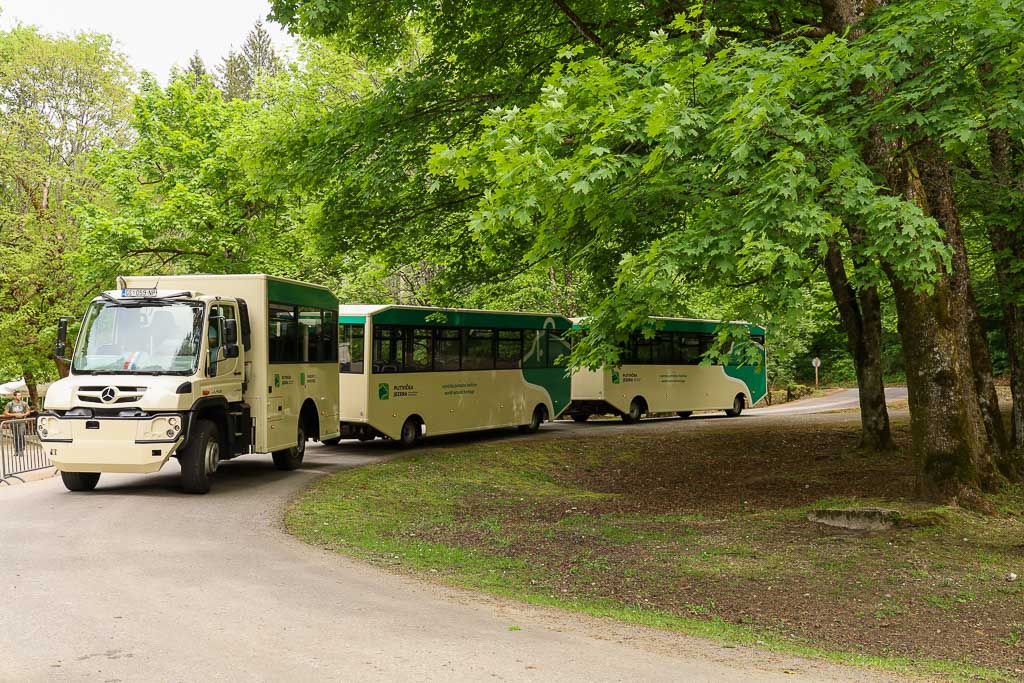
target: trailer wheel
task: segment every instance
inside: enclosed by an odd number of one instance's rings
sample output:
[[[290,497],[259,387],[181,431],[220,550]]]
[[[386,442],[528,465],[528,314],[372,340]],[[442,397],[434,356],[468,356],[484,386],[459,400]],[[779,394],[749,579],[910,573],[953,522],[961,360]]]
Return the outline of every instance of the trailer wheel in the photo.
[[[677,411],[677,416],[683,419],[687,419],[691,416],[693,411],[679,411],[678,413]]]
[[[416,445],[421,437],[421,424],[418,418],[411,416],[403,423],[400,434],[399,442],[402,448],[410,448]]]
[[[645,407],[642,397],[636,397],[631,402],[629,412],[621,415],[622,421],[627,424],[638,422],[642,417]]]
[[[590,415],[586,413],[574,413],[570,415],[571,419],[575,422],[581,423],[585,422],[589,419]]]
[[[182,489],[188,493],[204,494],[210,490],[211,477],[216,470],[220,459],[220,444],[219,435],[216,425],[209,420],[201,419],[196,422],[189,442],[179,455]]]
[[[745,399],[743,395],[738,395],[734,398],[733,407],[725,410],[726,415],[730,417],[736,417],[740,416],[745,406]]]
[[[92,491],[96,486],[100,477],[100,473],[74,472],[65,472],[61,471],[61,477],[65,487],[70,491],[79,492]]]
[[[306,433],[301,419],[297,425],[296,446],[286,449],[273,452],[272,456],[275,467],[279,470],[286,471],[291,471],[297,469],[302,463],[306,445]]]
[[[548,413],[544,405],[537,405],[534,410],[529,424],[520,426],[519,430],[524,433],[536,433],[542,424],[546,419]]]

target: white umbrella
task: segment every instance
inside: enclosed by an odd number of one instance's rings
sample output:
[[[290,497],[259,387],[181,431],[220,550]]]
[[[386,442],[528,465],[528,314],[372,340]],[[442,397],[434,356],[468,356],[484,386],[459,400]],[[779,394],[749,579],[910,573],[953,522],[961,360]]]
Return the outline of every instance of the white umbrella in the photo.
[[[18,391],[28,396],[28,388],[23,378],[0,385],[0,397],[9,397],[13,396],[14,392]],[[39,396],[45,396],[47,390],[50,384],[46,383],[37,385],[37,391]]]

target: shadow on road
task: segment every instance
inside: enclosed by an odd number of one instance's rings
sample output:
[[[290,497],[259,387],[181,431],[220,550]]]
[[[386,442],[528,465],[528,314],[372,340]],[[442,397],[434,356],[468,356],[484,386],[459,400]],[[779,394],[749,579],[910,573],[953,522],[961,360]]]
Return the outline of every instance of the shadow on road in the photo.
[[[465,445],[535,439],[550,436],[585,435],[611,429],[635,428],[642,431],[645,424],[695,423],[728,419],[723,413],[694,414],[685,419],[674,416],[645,417],[640,423],[626,424],[617,419],[595,420],[580,425],[568,419],[545,424],[539,434],[525,434],[512,427],[438,436],[427,436],[414,449],[404,450],[395,441],[379,439],[369,441],[345,440],[332,447],[310,442],[301,468],[295,472],[280,471],[275,468],[269,455],[249,455],[221,463],[214,477],[208,497],[243,489],[250,490],[273,486],[287,478],[302,474],[327,473],[385,461],[407,453],[416,453]],[[104,475],[95,490],[87,494],[69,495],[167,497],[171,496],[192,497],[181,490],[178,461],[172,459],[161,472],[147,475]]]

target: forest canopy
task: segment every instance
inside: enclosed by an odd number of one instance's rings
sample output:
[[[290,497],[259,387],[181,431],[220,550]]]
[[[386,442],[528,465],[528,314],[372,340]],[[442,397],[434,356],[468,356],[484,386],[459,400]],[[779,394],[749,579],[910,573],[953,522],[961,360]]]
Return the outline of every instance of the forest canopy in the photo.
[[[1024,58],[1024,5],[1014,0],[719,2],[568,0],[448,3],[274,0],[271,17],[300,37],[295,59],[280,58],[261,24],[214,69],[187,53],[167,84],[133,71],[104,35],[48,36],[24,26],[0,34],[0,291],[0,332],[27,343],[1,352],[3,373],[42,380],[59,372],[51,353],[56,317],[77,314],[95,291],[121,272],[265,272],[325,283],[347,301],[544,310],[592,317],[588,335],[574,347],[573,362],[583,366],[617,362],[617,345],[653,314],[753,320],[768,326],[769,382],[777,391],[809,374],[811,356],[822,356],[826,379],[860,386],[863,446],[883,453],[891,444],[883,391],[885,381],[907,381],[921,492],[982,507],[979,494],[1024,476],[1024,111],[1019,74]],[[1008,430],[999,411],[994,382],[1004,375],[1010,380],[1013,406]],[[733,344],[750,344],[724,328],[707,362]]]

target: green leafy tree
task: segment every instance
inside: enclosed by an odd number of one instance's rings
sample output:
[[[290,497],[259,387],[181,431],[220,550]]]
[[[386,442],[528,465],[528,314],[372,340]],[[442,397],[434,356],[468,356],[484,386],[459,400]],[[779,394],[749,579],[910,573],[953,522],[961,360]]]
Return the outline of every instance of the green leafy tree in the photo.
[[[198,87],[201,83],[204,77],[208,76],[208,72],[199,52],[195,51],[191,57],[186,68],[185,73],[192,81],[194,87]]]
[[[77,202],[96,197],[97,177],[87,163],[87,155],[105,141],[125,140],[131,73],[123,57],[112,48],[110,38],[92,34],[50,37],[33,28],[21,27],[0,34],[0,264],[0,337],[6,341],[0,352],[0,370],[9,375],[24,375],[35,401],[35,382],[55,375],[52,353],[57,316],[79,314],[84,300],[95,286],[97,271],[83,264],[78,256],[81,245],[78,222],[72,208]]]
[[[96,168],[104,181],[103,192],[113,200],[81,207],[84,243],[92,259],[111,270],[140,269],[147,272],[243,272],[260,269],[265,263],[265,248],[279,218],[278,205],[254,195],[250,183],[227,147],[235,123],[245,118],[255,105],[242,101],[226,101],[208,79],[197,83],[188,76],[180,76],[164,88],[150,78],[144,78],[134,104],[132,145],[110,145],[95,157]]]
[[[281,62],[274,49],[271,37],[261,22],[257,22],[254,27],[248,34],[239,51],[230,50],[218,67],[217,84],[226,99],[231,100],[237,99],[246,100],[253,97],[256,86],[263,79],[275,76],[281,69]]]
[[[589,295],[599,300],[608,284],[607,273],[592,277],[560,257],[530,252],[525,241],[510,239],[495,248],[480,244],[470,223],[473,204],[488,191],[485,183],[458,185],[439,181],[426,172],[432,143],[455,147],[477,136],[481,117],[496,104],[528,106],[542,90],[544,72],[562,49],[575,49],[616,62],[660,28],[676,39],[682,31],[670,22],[687,4],[667,2],[636,4],[597,2],[472,3],[456,12],[441,5],[421,5],[408,2],[358,3],[329,0],[281,0],[274,3],[275,17],[311,35],[330,34],[366,58],[385,62],[415,47],[424,46],[407,68],[393,73],[375,96],[338,109],[304,125],[282,146],[302,167],[304,182],[327,190],[319,229],[333,238],[337,249],[370,251],[399,274],[427,253],[434,276],[424,282],[423,298],[438,303],[461,304],[479,283],[521,277],[520,273],[535,269],[538,281],[554,266],[567,279],[590,286],[576,289],[576,306],[587,307]],[[862,380],[865,445],[884,448],[889,440],[879,362],[878,299],[873,286],[854,287],[844,272],[835,272],[838,290],[846,294],[843,319],[855,322],[848,335],[860,368],[874,368]],[[756,6],[712,6],[732,40],[786,40],[805,33],[828,34],[819,26],[822,11],[816,3],[783,3],[761,13]],[[611,259],[620,244],[592,244],[592,249],[604,248]],[[651,207],[637,205],[633,216],[643,216]],[[637,226],[633,219],[621,233]],[[832,252],[842,258],[838,243]]]
[[[502,108],[491,113],[479,142],[456,150],[439,148],[438,172],[450,172],[458,185],[490,187],[477,212],[477,233],[502,244],[519,234],[536,254],[567,248],[585,260],[590,244],[615,244],[616,261],[597,255],[590,271],[615,273],[611,295],[597,307],[608,339],[613,340],[640,300],[658,301],[673,278],[696,272],[708,283],[740,276],[783,285],[773,298],[787,297],[815,262],[842,241],[858,265],[856,287],[877,287],[885,276],[893,285],[908,369],[921,488],[924,494],[978,505],[977,489],[993,490],[1019,472],[1019,458],[1004,451],[987,347],[981,336],[947,155],[935,142],[945,125],[972,108],[948,111],[950,83],[956,83],[956,65],[930,42],[913,45],[907,35],[951,33],[962,48],[1015,59],[1004,47],[1019,38],[961,30],[961,25],[1014,27],[1010,3],[952,3],[934,12],[922,5],[901,6],[877,15],[865,34],[854,11],[832,16],[825,5],[825,35],[815,42],[719,43],[715,27],[682,17],[674,26],[686,39],[672,40],[666,32],[621,61],[599,56],[557,63],[539,101],[526,109]],[[580,345],[584,362],[601,359],[602,334],[597,333]],[[837,38],[838,29],[859,29],[848,39]],[[683,198],[665,196],[685,186]]]

